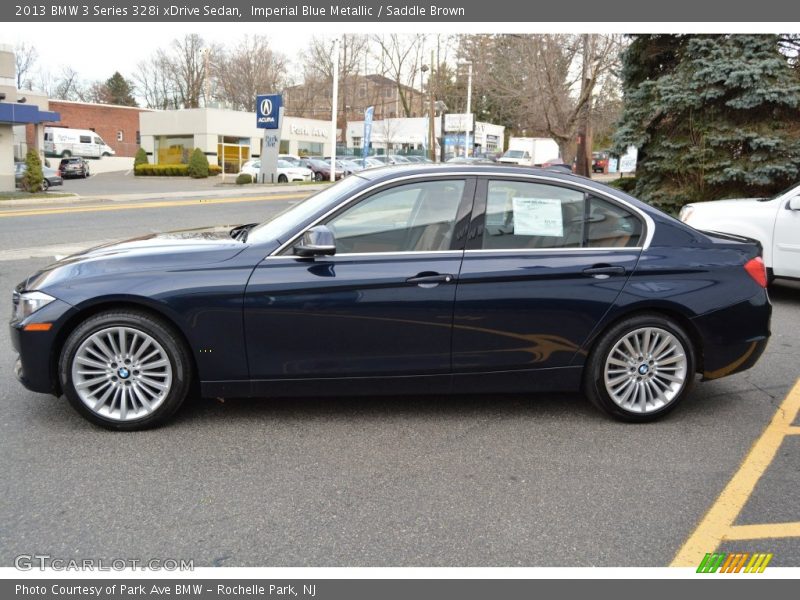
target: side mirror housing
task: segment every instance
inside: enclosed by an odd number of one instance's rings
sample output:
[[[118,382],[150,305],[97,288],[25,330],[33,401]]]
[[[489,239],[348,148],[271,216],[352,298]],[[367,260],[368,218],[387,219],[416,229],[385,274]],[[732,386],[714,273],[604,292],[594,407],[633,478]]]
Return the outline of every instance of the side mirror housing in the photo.
[[[796,196],[793,198],[789,200],[788,207],[789,209],[795,211],[800,211],[800,196]]]
[[[294,247],[294,254],[301,257],[309,257],[334,255],[336,251],[335,237],[332,231],[325,225],[317,225],[304,232],[301,244]]]

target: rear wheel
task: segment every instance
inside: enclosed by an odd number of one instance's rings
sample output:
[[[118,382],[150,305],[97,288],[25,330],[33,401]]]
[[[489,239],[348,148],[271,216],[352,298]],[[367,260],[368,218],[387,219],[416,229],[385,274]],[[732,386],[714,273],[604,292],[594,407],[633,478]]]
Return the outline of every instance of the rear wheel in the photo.
[[[191,384],[191,360],[185,344],[166,323],[148,314],[132,310],[115,310],[98,314],[81,323],[67,338],[59,362],[59,378],[65,394],[72,405],[80,414],[92,422],[109,429],[122,430],[141,430],[160,424],[172,415],[184,401]]]
[[[46,178],[42,180],[42,182],[41,186],[43,191],[47,191],[48,190],[50,186],[49,182]]]
[[[278,183],[287,183],[288,181],[288,179],[286,175],[281,174],[281,175],[278,176]]]
[[[68,158],[72,156],[72,153],[68,150],[64,150],[61,155],[61,157],[66,158]]]
[[[690,339],[682,327],[671,319],[655,314],[644,314],[632,317],[614,326],[601,336],[589,358],[584,376],[584,391],[589,400],[606,413],[618,419],[631,422],[642,422],[655,420],[670,411],[689,394],[694,382],[695,368],[694,349]]]

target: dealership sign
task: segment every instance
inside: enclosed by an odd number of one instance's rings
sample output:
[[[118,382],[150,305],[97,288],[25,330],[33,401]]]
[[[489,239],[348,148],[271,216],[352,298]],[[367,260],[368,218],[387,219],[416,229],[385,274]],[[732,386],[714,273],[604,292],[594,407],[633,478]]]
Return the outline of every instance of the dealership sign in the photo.
[[[258,95],[256,99],[257,128],[270,129],[279,129],[280,109],[282,106],[282,96],[278,94],[270,95]]]
[[[455,132],[474,131],[474,113],[449,113],[444,115],[444,128],[445,132]]]

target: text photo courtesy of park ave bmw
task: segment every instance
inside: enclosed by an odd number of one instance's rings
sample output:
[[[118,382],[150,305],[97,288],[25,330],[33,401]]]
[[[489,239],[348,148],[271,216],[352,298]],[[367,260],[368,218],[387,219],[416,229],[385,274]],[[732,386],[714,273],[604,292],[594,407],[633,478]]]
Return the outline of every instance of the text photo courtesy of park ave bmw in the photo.
[[[0,332],[0,593],[21,597],[458,597],[535,594],[537,581],[577,594],[594,579],[614,593],[650,593],[635,585],[662,578],[664,595],[706,580],[722,586],[784,586],[800,573],[800,262],[800,9],[767,0],[758,8],[734,2],[722,17],[707,3],[651,7],[625,0],[568,5],[458,3],[96,1],[4,4],[0,34],[0,289],[5,290],[9,322]]]

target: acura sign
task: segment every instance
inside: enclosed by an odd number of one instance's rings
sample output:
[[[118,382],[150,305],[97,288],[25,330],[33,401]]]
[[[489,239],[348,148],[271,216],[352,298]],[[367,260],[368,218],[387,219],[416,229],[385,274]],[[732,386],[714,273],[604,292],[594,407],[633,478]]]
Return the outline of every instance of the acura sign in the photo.
[[[282,105],[282,96],[277,94],[271,95],[257,95],[256,103],[257,128],[270,129],[280,129],[280,109]]]

